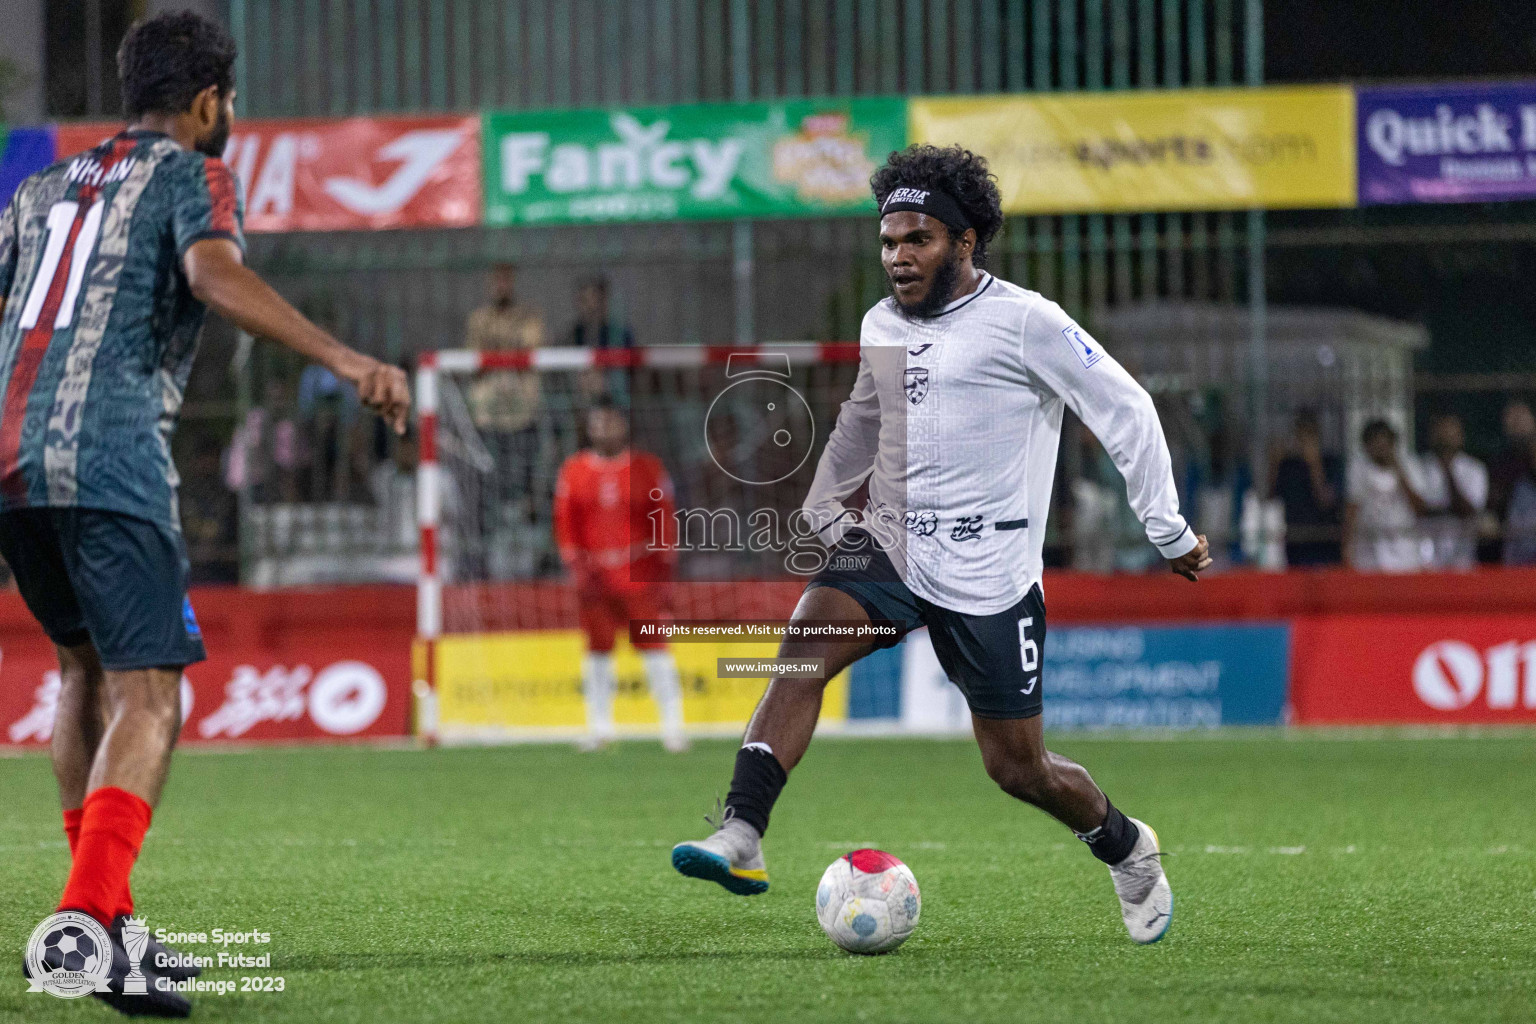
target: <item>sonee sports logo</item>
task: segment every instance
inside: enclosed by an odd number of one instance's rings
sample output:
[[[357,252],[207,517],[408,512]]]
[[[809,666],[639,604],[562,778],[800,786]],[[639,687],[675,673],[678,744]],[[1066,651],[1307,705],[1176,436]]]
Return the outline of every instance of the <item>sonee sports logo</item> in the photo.
[[[34,930],[25,949],[24,964],[29,981],[28,992],[46,992],[59,998],[70,999],[94,993],[109,993],[108,979],[113,955],[110,937],[104,927],[89,915],[75,911],[64,911],[46,918]]]

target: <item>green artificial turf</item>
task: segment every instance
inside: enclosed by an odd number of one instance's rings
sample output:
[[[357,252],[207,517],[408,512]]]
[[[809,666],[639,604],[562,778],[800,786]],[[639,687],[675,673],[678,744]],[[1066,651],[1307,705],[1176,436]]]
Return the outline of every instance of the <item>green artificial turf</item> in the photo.
[[[1180,740],[1063,739],[1055,746],[1086,764],[1118,805],[1158,828],[1177,902],[1173,928],[1161,944],[1138,948],[1125,935],[1107,873],[1065,829],[999,793],[984,776],[973,745],[960,741],[820,740],[791,779],[765,844],[772,891],[745,899],[672,872],[668,847],[707,830],[700,816],[727,787],[733,744],[713,741],[681,757],[635,742],[595,756],[560,747],[436,750],[305,749],[180,756],[134,878],[139,907],[152,927],[270,931],[273,970],[286,981],[284,993],[195,997],[197,1019],[284,1021],[923,1021],[1531,1021],[1536,1012],[1536,733],[1455,738],[1377,738],[1235,733]],[[103,1005],[24,993],[20,948],[60,891],[68,865],[47,761],[37,756],[0,760],[0,944],[13,967],[0,987],[0,1021],[115,1020]],[[903,857],[922,885],[923,919],[913,938],[894,955],[862,959],[834,949],[817,928],[812,905],[819,874],[841,852],[869,844]]]

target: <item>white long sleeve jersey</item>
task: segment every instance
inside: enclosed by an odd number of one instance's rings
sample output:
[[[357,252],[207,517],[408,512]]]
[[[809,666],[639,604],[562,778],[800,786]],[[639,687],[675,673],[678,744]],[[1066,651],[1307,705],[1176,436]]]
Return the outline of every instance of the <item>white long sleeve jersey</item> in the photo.
[[[804,509],[829,545],[860,519],[842,504],[868,476],[870,497],[862,515],[912,592],[942,607],[970,614],[991,614],[1012,606],[1041,579],[1043,542],[1064,408],[1069,405],[1101,442],[1126,480],[1129,502],[1163,556],[1173,559],[1196,547],[1197,539],[1180,513],[1169,453],[1152,400],[1138,383],[1057,305],[1039,294],[983,274],[977,288],[929,319],[912,321],[899,314],[888,297],[871,309],[862,321],[858,377],[823,451]]]

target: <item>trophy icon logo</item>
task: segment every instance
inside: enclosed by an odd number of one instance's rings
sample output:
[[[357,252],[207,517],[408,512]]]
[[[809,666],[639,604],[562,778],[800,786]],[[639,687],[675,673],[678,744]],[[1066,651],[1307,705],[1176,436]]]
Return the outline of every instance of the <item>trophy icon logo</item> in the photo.
[[[121,931],[123,944],[130,963],[130,969],[123,983],[123,991],[124,995],[147,994],[147,980],[139,965],[146,951],[149,938],[149,932],[145,919],[128,917],[124,922]]]

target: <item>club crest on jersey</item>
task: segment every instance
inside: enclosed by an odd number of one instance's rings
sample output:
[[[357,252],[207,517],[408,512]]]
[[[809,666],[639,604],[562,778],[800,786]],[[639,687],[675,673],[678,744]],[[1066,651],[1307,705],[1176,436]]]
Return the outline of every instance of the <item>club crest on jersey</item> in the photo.
[[[1103,358],[1104,353],[1101,347],[1082,332],[1076,324],[1072,324],[1062,330],[1062,333],[1085,368],[1090,368]]]
[[[922,367],[912,367],[905,370],[905,380],[904,389],[909,402],[914,405],[920,404],[928,394],[929,386],[929,369]]]

